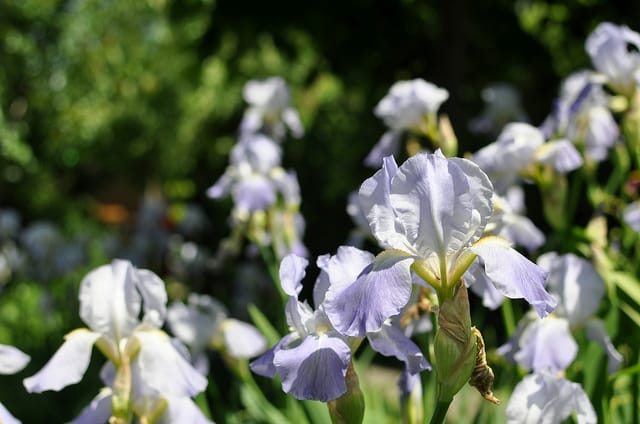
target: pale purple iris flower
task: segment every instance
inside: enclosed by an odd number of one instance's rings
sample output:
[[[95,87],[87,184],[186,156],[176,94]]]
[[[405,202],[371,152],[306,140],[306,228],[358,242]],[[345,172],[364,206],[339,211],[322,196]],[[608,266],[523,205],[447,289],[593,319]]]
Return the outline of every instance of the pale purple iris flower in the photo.
[[[241,135],[260,133],[268,134],[276,140],[281,141],[285,135],[285,128],[289,129],[295,138],[301,138],[304,134],[304,129],[297,111],[291,105],[290,93],[286,83],[281,77],[271,77],[264,80],[251,80],[246,83],[243,90],[243,98],[249,105],[244,114],[240,127]]]
[[[30,360],[29,356],[18,349],[12,346],[0,344],[0,374],[14,374],[22,370],[27,365]],[[10,414],[8,410],[0,402],[0,423],[7,424],[20,424],[20,421]]]
[[[291,332],[280,340],[271,350],[250,364],[252,370],[257,374],[272,378],[277,374],[281,377],[283,390],[299,399],[311,399],[325,402],[338,398],[347,391],[345,376],[351,361],[352,354],[362,342],[362,338],[348,337],[337,331],[325,312],[326,293],[333,285],[348,285],[372,262],[373,255],[355,248],[345,246],[340,248],[335,256],[324,255],[318,258],[317,264],[322,269],[313,291],[314,309],[305,302],[299,302],[298,296],[302,289],[301,281],[306,273],[307,260],[291,253],[282,260],[280,268],[280,279],[284,291],[289,297],[285,312]],[[404,362],[410,373],[414,374],[430,367],[419,349],[399,329],[386,322],[378,331],[366,335],[375,351],[387,356],[394,356]]]
[[[578,347],[572,333],[584,327],[588,338],[600,345],[607,352],[610,374],[619,369],[623,358],[613,345],[601,321],[593,317],[597,310],[604,294],[604,282],[589,262],[572,254],[558,255],[553,252],[541,256],[538,260],[539,265],[549,272],[548,289],[559,301],[554,314],[543,320],[537,319],[533,314],[529,314],[519,323],[518,330],[509,342],[498,349],[500,354],[518,363],[528,370],[558,372],[564,371],[575,359]]]
[[[526,376],[515,388],[508,402],[506,412],[508,424],[561,424],[575,412],[578,424],[597,424],[597,418],[595,411],[582,387],[557,375],[545,372],[538,372]]]
[[[277,178],[285,172],[280,167],[282,151],[279,145],[269,137],[258,134],[253,134],[241,138],[231,151],[229,167],[216,183],[207,190],[208,197],[216,199],[232,194],[236,210],[241,214],[248,214],[257,210],[266,210],[277,201]]]
[[[447,100],[449,96],[448,91],[422,79],[399,81],[392,85],[387,95],[381,99],[374,109],[374,113],[378,118],[382,119],[389,130],[384,134],[365,159],[365,165],[372,167],[379,167],[386,156],[397,154],[403,132],[408,131],[424,132],[423,128],[427,125],[425,119],[429,116],[434,117],[443,102]]]
[[[484,272],[499,291],[509,298],[526,298],[542,317],[552,311],[556,302],[543,288],[546,272],[513,249],[507,241],[495,236],[482,238],[484,230],[493,214],[493,187],[485,173],[473,162],[459,158],[446,158],[438,151],[434,154],[417,154],[398,167],[392,156],[385,159],[382,169],[363,183],[360,189],[360,202],[373,234],[385,251],[378,255],[372,265],[351,284],[331,286],[326,295],[325,310],[337,330],[350,336],[362,337],[368,332],[378,330],[388,318],[398,315],[410,298],[412,290],[412,270],[436,290],[451,290],[478,256],[484,261]]]
[[[619,26],[608,22],[604,22],[598,25],[588,37],[585,44],[586,51],[589,55],[596,70],[605,75],[610,86],[619,93],[629,97],[635,92],[637,79],[640,74],[640,34],[623,25]]]
[[[178,352],[166,334],[160,330],[165,320],[167,296],[163,281],[151,271],[135,268],[129,261],[115,260],[111,264],[102,266],[90,272],[82,281],[80,287],[80,316],[89,328],[76,329],[65,336],[65,342],[44,367],[36,374],[24,380],[24,384],[29,392],[57,391],[81,380],[90,362],[92,350],[94,343],[116,368],[128,376],[128,369],[131,376],[127,385],[133,394],[134,409],[145,410],[151,404],[159,407],[174,398],[184,398],[186,402],[192,402],[189,398],[204,390],[208,382]]]
[[[561,139],[545,142],[545,135],[540,129],[529,124],[523,123],[511,123],[506,125],[496,141],[478,150],[472,157],[472,161],[479,165],[482,170],[487,173],[498,194],[503,195],[509,187],[514,185],[523,178],[528,178],[531,166],[538,164],[550,165],[558,173],[563,174],[579,168],[583,163],[582,157],[570,141]]]
[[[584,70],[572,73],[563,81],[559,97],[555,102],[553,111],[543,123],[542,128],[547,137],[563,137],[582,147],[585,158],[595,162],[601,162],[607,158],[609,149],[619,140],[620,131],[609,108],[610,97],[602,87],[604,81],[602,77],[588,70]]]
[[[209,365],[206,353],[206,348],[216,348],[235,359],[247,359],[257,356],[266,350],[266,339],[253,325],[229,317],[226,308],[220,302],[208,295],[200,295],[192,293],[189,296],[187,305],[179,301],[172,302],[169,306],[167,314],[167,320],[172,333],[190,349],[193,365],[205,376],[209,370]]]

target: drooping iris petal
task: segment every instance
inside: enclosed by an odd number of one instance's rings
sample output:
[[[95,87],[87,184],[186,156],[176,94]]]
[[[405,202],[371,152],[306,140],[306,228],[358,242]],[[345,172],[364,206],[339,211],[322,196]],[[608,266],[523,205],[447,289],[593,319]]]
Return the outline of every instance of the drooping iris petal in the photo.
[[[586,325],[586,333],[588,338],[601,346],[606,353],[608,358],[608,372],[611,373],[617,372],[624,360],[623,356],[618,352],[612,342],[610,337],[607,332],[602,321],[594,318],[588,321]]]
[[[265,210],[275,203],[276,199],[276,194],[274,186],[271,180],[265,176],[258,174],[252,174],[244,177],[236,183],[232,190],[232,194],[236,207],[240,210],[248,213],[260,210]]]
[[[408,241],[418,252],[421,257],[428,258],[434,253],[442,260],[448,255],[456,253],[466,245],[479,238],[492,212],[492,186],[488,179],[478,166],[464,159],[446,159],[439,150],[434,154],[418,154],[408,159],[398,170],[391,182],[390,200],[395,215],[402,224],[402,230]]]
[[[87,331],[85,328],[73,331],[65,336],[65,341],[53,356],[39,372],[23,381],[26,390],[31,393],[35,392],[38,393],[48,390],[58,391],[67,386],[79,382],[82,378],[89,364],[93,345],[101,335],[98,333]]]
[[[573,254],[558,255],[552,252],[543,255],[538,258],[539,265],[549,272],[547,283],[548,289],[559,296],[556,314],[567,318],[572,326],[576,326],[585,322],[596,313],[605,291],[604,282],[590,262]]]
[[[357,337],[364,337],[367,332],[378,330],[389,317],[397,315],[406,304],[411,296],[411,276],[410,267],[414,257],[408,257],[393,250],[387,250],[378,255],[372,268],[367,272],[363,272],[353,283],[346,286],[331,286],[326,294],[324,305],[325,312],[336,330],[345,335]]]
[[[416,344],[407,337],[399,328],[394,326],[389,323],[385,323],[378,331],[367,333],[367,337],[373,349],[385,356],[393,356],[404,362],[409,373],[414,374],[427,369],[431,369],[431,367]]]
[[[300,257],[294,254],[289,254],[282,259],[279,271],[280,282],[283,289],[286,294],[293,297],[297,297],[303,288],[301,282],[305,275],[305,270],[308,264],[308,260],[302,257]]]
[[[471,251],[483,259],[486,273],[497,289],[505,296],[511,298],[523,298],[532,305],[538,314],[543,317],[553,311],[558,302],[544,290],[544,282],[547,276],[547,272],[537,265],[531,262],[511,247],[506,240],[495,237],[486,237],[471,247]]]
[[[5,345],[0,344],[0,374],[13,374],[18,372],[26,366],[30,360],[29,356],[13,346]]]
[[[90,329],[103,335],[110,340],[117,341],[131,334],[139,322],[138,317],[141,306],[141,298],[133,282],[134,269],[130,262],[122,260],[115,260],[109,265],[103,265],[87,274],[81,282],[79,297],[80,303],[80,316]]]
[[[578,350],[578,346],[570,332],[568,320],[550,317],[546,319],[537,320],[524,330],[519,341],[519,350],[515,353],[514,358],[519,364],[525,368],[536,372],[548,370],[553,372],[564,371],[574,360]]]
[[[536,373],[524,377],[514,390],[507,406],[507,423],[512,424],[560,424],[565,420],[575,411],[577,415],[579,424],[597,424],[597,418],[594,410],[585,392],[579,384],[545,373]]]
[[[249,364],[251,371],[262,376],[270,378],[274,378],[276,371],[274,363],[274,357],[276,352],[285,347],[294,340],[298,338],[297,334],[291,333],[282,338],[275,346],[267,351],[261,356],[256,359]]]
[[[274,364],[281,378],[283,390],[302,400],[318,400],[324,402],[335,399],[346,392],[345,376],[351,360],[351,352],[349,347],[342,339],[325,335],[309,335],[298,345],[292,348],[278,350],[274,356]]]
[[[253,325],[234,319],[225,319],[220,326],[224,340],[226,352],[232,357],[246,359],[257,356],[265,351],[267,344],[265,337]]]
[[[103,423],[107,422],[111,415],[111,410],[112,390],[109,388],[103,388],[97,396],[92,400],[90,404],[83,409],[80,414],[72,421],[68,424],[88,424]]]
[[[175,348],[166,334],[160,331],[137,331],[135,336],[140,342],[140,350],[136,359],[131,363],[132,373],[139,373],[140,380],[163,395],[182,397],[192,397],[204,390],[207,384],[207,380],[195,370]]]

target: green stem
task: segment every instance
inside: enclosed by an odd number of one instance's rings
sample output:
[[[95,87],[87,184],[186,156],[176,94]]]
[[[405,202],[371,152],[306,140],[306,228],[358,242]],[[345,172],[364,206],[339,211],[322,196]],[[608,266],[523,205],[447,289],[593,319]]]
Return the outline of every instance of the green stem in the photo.
[[[516,327],[513,308],[511,301],[509,299],[505,299],[502,305],[501,310],[502,315],[505,326],[506,331],[508,336],[512,336],[515,333]]]
[[[447,412],[452,400],[442,401],[443,400],[438,400],[433,414],[431,419],[430,424],[440,424],[444,423]]]

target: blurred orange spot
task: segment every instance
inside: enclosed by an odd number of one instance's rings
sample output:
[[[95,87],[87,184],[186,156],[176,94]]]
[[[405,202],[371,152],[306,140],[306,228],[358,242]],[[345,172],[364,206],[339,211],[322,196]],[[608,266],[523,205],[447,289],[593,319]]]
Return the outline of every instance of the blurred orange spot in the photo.
[[[120,224],[128,220],[130,214],[128,210],[124,205],[115,203],[99,203],[96,208],[96,214],[99,220],[106,223],[111,224]]]

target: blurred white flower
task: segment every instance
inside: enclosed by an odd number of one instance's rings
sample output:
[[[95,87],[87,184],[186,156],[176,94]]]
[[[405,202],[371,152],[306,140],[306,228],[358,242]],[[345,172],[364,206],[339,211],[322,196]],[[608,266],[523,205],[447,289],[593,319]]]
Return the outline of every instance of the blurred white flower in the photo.
[[[255,327],[249,324],[229,317],[225,307],[215,299],[207,295],[200,295],[192,293],[189,297],[187,305],[179,301],[172,302],[169,307],[167,318],[171,332],[191,349],[192,361],[200,372],[207,374],[209,366],[205,351],[207,347],[219,349],[234,358],[241,359],[247,359],[257,356],[265,351],[267,347],[266,339]]]
[[[616,25],[609,22],[603,22],[598,25],[588,37],[585,44],[586,50],[590,57],[595,68],[606,76],[608,84],[619,93],[630,97],[636,89],[636,81],[640,73],[640,34],[623,25]]]
[[[292,107],[289,90],[284,80],[280,77],[271,77],[264,80],[252,80],[247,82],[243,90],[243,98],[249,105],[245,113],[240,126],[241,135],[252,134],[260,132],[266,133],[280,142],[285,136],[285,126],[291,131],[294,137],[299,138],[304,135],[304,130],[297,111]]]

